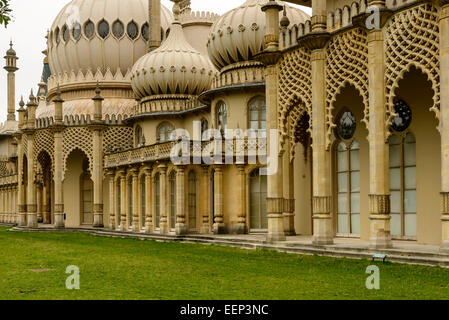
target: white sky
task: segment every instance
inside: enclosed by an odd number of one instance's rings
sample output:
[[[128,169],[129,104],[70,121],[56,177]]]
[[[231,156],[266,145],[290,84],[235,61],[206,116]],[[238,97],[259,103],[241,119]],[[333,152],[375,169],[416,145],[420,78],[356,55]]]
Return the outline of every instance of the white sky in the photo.
[[[3,57],[9,48],[10,39],[12,39],[19,59],[18,64],[19,69],[16,73],[16,110],[22,94],[26,103],[32,87],[34,94],[36,94],[37,86],[41,76],[44,56],[42,52],[46,47],[45,36],[54,19],[59,12],[70,0],[11,0],[11,6],[13,11],[14,19],[8,26],[8,28],[0,27],[0,65],[3,67],[5,63]],[[192,0],[192,11],[211,11],[217,13],[222,14],[236,7],[244,2],[244,0]],[[0,68],[0,122],[5,121],[7,111],[7,82],[6,71]],[[163,4],[171,9],[174,2],[167,0],[162,0]],[[302,7],[307,13],[311,13],[310,9]]]

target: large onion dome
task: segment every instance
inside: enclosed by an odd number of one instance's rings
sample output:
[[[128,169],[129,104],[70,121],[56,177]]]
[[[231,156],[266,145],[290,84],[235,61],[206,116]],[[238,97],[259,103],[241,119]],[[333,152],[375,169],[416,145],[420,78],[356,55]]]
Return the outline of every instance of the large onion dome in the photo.
[[[219,69],[237,62],[252,60],[253,56],[262,51],[264,42],[266,18],[261,9],[269,0],[247,0],[244,4],[226,13],[212,26],[208,41],[208,50],[209,56],[213,64]],[[303,23],[310,17],[301,10],[287,5],[281,1],[277,1],[281,5],[285,5],[287,10],[287,18],[294,24]]]
[[[157,95],[197,95],[204,91],[209,89],[212,81],[215,70],[209,59],[191,46],[187,41],[184,35],[182,27],[175,11],[175,19],[170,28],[170,34],[162,46],[139,59],[133,66],[131,80],[132,87],[137,98],[142,99],[146,97]]]
[[[94,75],[99,69],[104,75],[108,69],[114,76],[119,68],[123,75],[130,69],[137,60],[147,52],[147,42],[149,37],[148,10],[148,0],[73,0],[63,8],[54,21],[48,36],[48,57],[52,75],[72,72],[78,75],[80,71],[85,75],[89,69]],[[171,12],[162,5],[161,10],[161,32],[164,36],[173,19]]]

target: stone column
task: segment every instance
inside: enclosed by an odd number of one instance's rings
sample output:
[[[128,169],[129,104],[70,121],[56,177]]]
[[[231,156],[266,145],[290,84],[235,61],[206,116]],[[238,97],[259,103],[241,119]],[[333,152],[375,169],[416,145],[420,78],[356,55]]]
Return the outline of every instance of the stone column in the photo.
[[[213,229],[214,234],[224,234],[225,232],[224,216],[223,209],[223,171],[222,166],[216,165],[214,175],[214,215],[215,219]]]
[[[327,0],[313,0],[312,3],[312,16],[311,20],[312,24],[312,31],[317,33],[325,31],[327,26],[327,5],[326,7]]]
[[[121,170],[119,174],[120,184],[120,213],[121,217],[120,222],[120,228],[119,226],[120,231],[126,231],[128,230],[127,225],[127,196],[126,198],[127,192],[127,187],[126,172],[123,168],[123,170]]]
[[[284,209],[283,213],[284,221],[284,230],[285,234],[291,236],[296,235],[295,228],[294,197],[294,172],[293,163],[290,159],[290,143],[291,142],[287,141],[286,151],[283,156],[283,179],[284,187],[283,185],[284,205]]]
[[[139,181],[138,176],[139,178],[139,172],[137,168],[132,169],[132,188],[131,192],[132,192],[133,213],[133,217],[132,228],[134,232],[136,232],[140,231],[141,227],[140,228],[139,211],[139,191],[138,193],[139,185]]]
[[[234,232],[237,234],[246,234],[248,229],[246,223],[246,214],[247,216],[246,209],[246,181],[247,179],[244,165],[237,165],[238,173],[238,179],[237,192],[239,196],[238,199],[239,205],[237,223]]]
[[[6,64],[4,68],[8,73],[7,78],[8,95],[8,99],[7,120],[10,121],[15,121],[15,73],[18,69],[17,66],[17,62],[18,58],[15,51],[13,49],[13,45],[11,40],[10,47],[5,56]]]
[[[55,163],[54,170],[54,196],[55,194],[54,203],[54,224],[55,228],[65,228],[64,212],[63,191],[62,179],[63,175],[62,171],[63,165],[63,128],[59,128],[54,131],[54,145],[55,155],[54,159]]]
[[[200,187],[200,191],[202,196],[200,199],[200,215],[202,218],[202,225],[200,229],[200,234],[209,234],[211,231],[210,207],[209,202],[210,198],[209,193],[210,188],[209,185],[210,178],[209,173],[209,166],[202,166],[201,168]]]
[[[103,146],[102,139],[103,141],[102,129],[95,129],[93,132],[93,170],[92,175],[93,181],[94,219],[93,228],[101,228],[104,226],[103,217]]]
[[[115,216],[116,212],[115,205],[116,207],[115,199],[114,194],[115,196],[115,191],[116,187],[115,182],[115,174],[114,170],[111,169],[106,172],[106,176],[108,177],[109,183],[109,229],[114,230],[116,229],[116,225]]]
[[[28,164],[28,168],[27,195],[27,226],[30,228],[35,228],[38,226],[37,217],[36,191],[35,187],[36,187],[34,179],[35,177],[34,149],[34,139],[33,134],[28,134],[27,139],[28,139],[27,143],[28,151],[27,156]]]
[[[440,58],[440,79],[441,93],[440,116],[441,150],[441,177],[442,181],[441,200],[441,217],[442,237],[441,250],[445,252],[449,252],[449,1],[435,1],[440,5],[439,12]]]
[[[374,248],[387,248],[392,246],[390,231],[390,206],[389,183],[389,147],[387,143],[386,121],[385,116],[386,109],[385,88],[385,75],[384,44],[383,33],[382,29],[368,30],[368,57],[369,79],[369,119],[370,171],[370,193],[369,197],[370,227],[370,246]],[[376,1],[381,2],[385,5],[385,1]],[[385,9],[382,4],[381,9]],[[377,4],[370,3],[372,6]]]
[[[42,184],[38,183],[36,187],[37,208],[37,218],[39,223],[43,223],[43,214],[42,195]]]
[[[145,208],[146,208],[145,232],[148,233],[153,233],[154,229],[153,220],[152,210],[153,206],[153,202],[151,201],[153,193],[152,168],[148,166],[144,168],[145,178],[146,190],[146,194],[145,198],[146,204]]]
[[[175,227],[176,235],[183,235],[188,233],[188,228],[186,224],[186,211],[185,200],[186,202],[185,195],[185,166],[177,166],[176,190],[176,208],[177,212],[176,213],[176,225]]]
[[[23,162],[24,158],[23,149],[23,139],[22,135],[18,135],[18,144],[17,148],[18,158],[18,204],[19,218],[18,225],[22,227],[27,226],[26,214],[25,191],[24,183],[23,179],[24,175],[23,169],[24,170]]]
[[[167,167],[165,164],[161,164],[158,168],[160,169],[160,232],[161,234],[165,234],[169,232],[169,227],[167,213]]]

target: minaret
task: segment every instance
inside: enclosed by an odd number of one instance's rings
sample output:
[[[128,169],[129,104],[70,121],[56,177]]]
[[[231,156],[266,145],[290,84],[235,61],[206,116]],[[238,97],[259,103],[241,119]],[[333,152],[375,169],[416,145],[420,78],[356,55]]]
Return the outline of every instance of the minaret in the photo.
[[[6,52],[6,56],[4,57],[6,61],[6,65],[4,68],[8,73],[8,110],[7,120],[15,121],[15,73],[18,69],[17,66],[17,62],[18,58],[14,49],[13,48],[13,44],[11,40],[10,45],[10,49]]]
[[[150,38],[148,42],[148,51],[150,52],[160,47],[162,39],[161,38],[161,0],[149,0],[149,12],[148,21],[150,28]]]

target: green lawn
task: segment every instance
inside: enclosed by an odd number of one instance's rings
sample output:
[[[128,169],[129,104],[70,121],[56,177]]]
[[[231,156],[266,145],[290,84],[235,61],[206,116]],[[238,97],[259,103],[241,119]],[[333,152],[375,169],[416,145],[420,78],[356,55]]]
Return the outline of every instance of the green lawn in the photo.
[[[366,260],[338,259],[314,256],[304,256],[266,251],[260,251],[214,246],[179,243],[161,243],[141,240],[100,237],[82,233],[33,233],[9,232],[7,228],[0,226],[0,299],[205,299],[449,299],[449,269],[386,263],[376,263],[380,268],[381,290],[367,290],[365,286],[367,275],[364,270],[373,262]],[[65,286],[67,275],[65,271],[70,264],[80,267],[80,290],[67,290]],[[31,269],[50,269],[52,270],[36,272]]]

